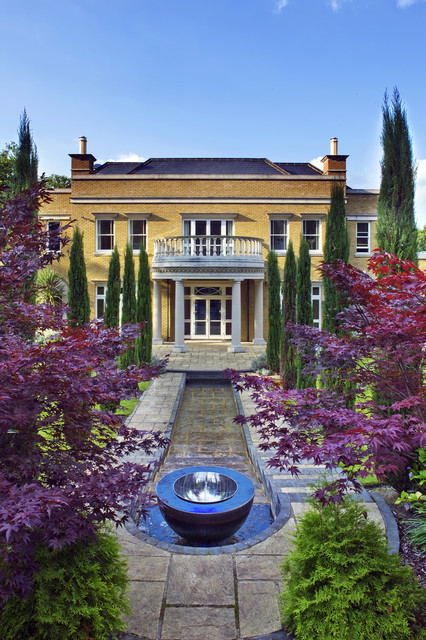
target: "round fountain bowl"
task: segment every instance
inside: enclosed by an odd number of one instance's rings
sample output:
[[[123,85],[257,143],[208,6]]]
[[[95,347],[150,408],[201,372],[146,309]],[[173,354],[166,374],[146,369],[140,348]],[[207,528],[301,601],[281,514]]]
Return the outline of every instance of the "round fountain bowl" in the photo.
[[[225,540],[234,534],[244,523],[250,511],[254,496],[254,485],[246,476],[233,470],[219,467],[191,467],[172,472],[165,476],[158,482],[156,490],[160,510],[165,520],[178,535],[193,544],[202,544]]]
[[[177,479],[174,485],[174,491],[178,497],[190,502],[205,503],[215,503],[227,500],[233,496],[238,490],[238,485],[232,478],[224,474],[211,471],[198,471],[186,474]]]

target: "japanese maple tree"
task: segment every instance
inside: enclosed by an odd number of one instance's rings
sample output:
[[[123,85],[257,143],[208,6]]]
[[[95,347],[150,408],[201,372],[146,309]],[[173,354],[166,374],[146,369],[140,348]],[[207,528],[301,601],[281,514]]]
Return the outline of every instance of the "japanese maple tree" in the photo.
[[[380,479],[386,476],[404,477],[415,456],[415,450],[425,445],[426,394],[425,389],[426,275],[411,262],[401,260],[390,254],[376,252],[368,264],[373,277],[340,260],[322,266],[321,271],[345,296],[349,306],[340,313],[341,337],[310,326],[292,326],[292,338],[295,344],[304,346],[305,371],[317,375],[330,370],[337,370],[342,378],[350,381],[344,394],[332,388],[283,389],[280,382],[270,378],[228,372],[238,389],[247,389],[252,393],[257,409],[256,415],[236,418],[241,422],[246,420],[259,430],[264,441],[263,448],[271,450],[270,466],[280,469],[288,469],[297,476],[299,465],[305,458],[330,468],[344,467],[345,475],[340,476],[325,489],[318,489],[315,496],[323,502],[340,500],[344,492],[351,487],[360,490],[359,478],[374,472]]]
[[[121,417],[100,408],[137,394],[139,381],[151,378],[158,370],[133,367],[122,371],[117,365],[117,358],[138,333],[139,327],[124,327],[121,334],[114,328],[106,328],[99,321],[73,328],[68,325],[63,310],[50,306],[36,306],[27,301],[35,298],[28,289],[36,286],[35,271],[43,268],[57,258],[57,254],[46,251],[48,236],[34,214],[48,197],[42,185],[38,183],[5,204],[0,211],[0,601],[12,593],[24,596],[30,590],[32,575],[38,569],[33,558],[37,545],[44,544],[53,549],[92,536],[100,523],[108,519],[120,524],[127,516],[127,506],[146,484],[150,467],[129,462],[125,457],[138,449],[148,452],[164,443],[159,434],[130,429]],[[37,339],[41,329],[50,329],[51,340]],[[59,235],[58,240],[63,248],[67,240]]]

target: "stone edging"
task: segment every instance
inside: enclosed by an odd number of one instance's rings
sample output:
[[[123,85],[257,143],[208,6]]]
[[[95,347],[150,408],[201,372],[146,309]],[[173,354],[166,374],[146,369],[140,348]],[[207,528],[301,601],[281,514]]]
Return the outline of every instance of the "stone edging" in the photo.
[[[385,524],[388,541],[388,547],[389,553],[398,553],[400,546],[400,539],[397,524],[394,515],[382,496],[378,492],[370,491],[369,494],[377,505],[379,509]]]

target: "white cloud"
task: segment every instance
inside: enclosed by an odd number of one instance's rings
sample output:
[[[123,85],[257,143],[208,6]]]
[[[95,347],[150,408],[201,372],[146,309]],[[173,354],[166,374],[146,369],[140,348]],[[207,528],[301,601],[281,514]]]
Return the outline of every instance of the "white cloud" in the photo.
[[[330,5],[333,11],[338,11],[345,2],[352,1],[350,0],[330,0]]]
[[[416,220],[419,227],[426,225],[426,158],[417,162],[417,172],[416,185],[415,204]]]
[[[108,162],[144,162],[148,159],[145,157],[140,156],[134,153],[129,153],[125,154],[121,154],[116,157],[118,158],[112,159],[108,159]]]
[[[322,156],[318,156],[310,161],[310,165],[311,164],[318,168],[322,171],[323,169],[323,163],[321,162],[322,158]]]
[[[397,6],[400,8],[406,8],[411,6],[417,3],[421,2],[425,2],[426,0],[397,0]]]
[[[277,11],[281,11],[284,7],[288,5],[289,1],[290,0],[275,0],[276,7]]]

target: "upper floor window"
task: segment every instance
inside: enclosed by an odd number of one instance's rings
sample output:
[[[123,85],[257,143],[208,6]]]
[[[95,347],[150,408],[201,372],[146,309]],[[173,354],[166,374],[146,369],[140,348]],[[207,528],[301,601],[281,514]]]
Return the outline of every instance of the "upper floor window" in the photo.
[[[57,253],[60,252],[60,221],[48,221],[48,251]]]
[[[356,222],[356,253],[370,253],[370,222]]]
[[[134,251],[140,251],[141,247],[144,247],[146,250],[147,242],[147,221],[145,220],[133,219],[129,221],[129,229],[130,243]]]
[[[270,219],[270,246],[271,250],[278,252],[283,252],[287,250],[288,234],[288,221],[279,219]]]
[[[311,220],[309,219],[304,219],[303,222],[302,232],[304,237],[307,241],[309,245],[311,251],[320,251],[320,220],[316,219]]]
[[[114,219],[96,219],[96,250],[101,252],[112,251],[114,246]]]
[[[233,220],[195,219],[183,219],[183,235],[193,239],[185,241],[184,249],[186,253],[198,255],[210,256],[232,253],[232,239],[227,240],[228,237],[233,236],[234,226]]]

